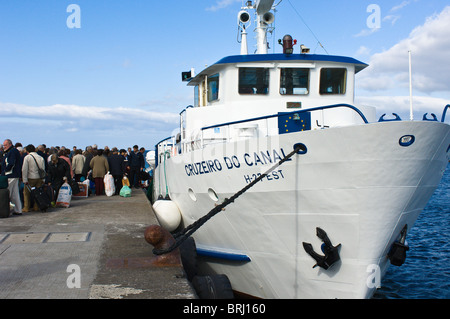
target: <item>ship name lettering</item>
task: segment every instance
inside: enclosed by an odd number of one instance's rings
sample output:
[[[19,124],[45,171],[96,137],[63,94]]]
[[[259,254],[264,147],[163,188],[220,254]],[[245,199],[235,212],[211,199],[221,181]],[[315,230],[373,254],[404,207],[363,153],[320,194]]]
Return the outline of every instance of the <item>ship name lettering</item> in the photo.
[[[284,158],[286,157],[284,150],[281,148],[279,153],[274,149],[271,154],[270,151],[262,151],[258,153],[254,152],[252,155],[248,153],[244,154],[244,159],[246,163],[248,166],[274,164],[280,161]],[[292,159],[287,160],[291,162]],[[279,154],[281,153],[282,155]]]
[[[215,159],[214,161],[212,160],[208,160],[191,164],[185,165],[185,171],[188,176],[200,175],[207,174],[219,171],[223,170],[222,169],[222,165],[219,160]]]
[[[218,159],[212,159],[185,165],[185,171],[188,176],[195,176],[219,172],[226,168],[229,170],[241,168],[243,166],[251,167],[267,165],[274,165],[286,157],[284,149],[280,148],[281,149],[274,149],[271,151],[261,151],[250,153],[246,153],[242,156],[233,155],[232,157],[224,156],[222,161]],[[270,174],[267,177],[268,180],[280,178],[275,171],[275,174]],[[287,161],[292,161],[292,159],[288,159]]]

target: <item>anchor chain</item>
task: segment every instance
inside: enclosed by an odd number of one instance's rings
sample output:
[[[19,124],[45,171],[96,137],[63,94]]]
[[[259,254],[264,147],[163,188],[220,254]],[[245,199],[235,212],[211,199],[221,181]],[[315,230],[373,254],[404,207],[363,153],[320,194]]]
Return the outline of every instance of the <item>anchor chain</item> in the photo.
[[[302,144],[296,144],[293,151],[271,168],[257,178],[252,182],[243,188],[228,199],[227,197],[222,204],[218,205],[205,215],[173,236],[176,240],[171,246],[166,249],[153,249],[153,253],[156,255],[161,255],[166,254],[171,252],[177,248],[189,237],[202,226],[210,219],[223,210],[227,206],[235,201],[239,197],[259,182],[269,174],[287,161],[291,159],[295,154],[305,154],[304,150],[305,146]]]

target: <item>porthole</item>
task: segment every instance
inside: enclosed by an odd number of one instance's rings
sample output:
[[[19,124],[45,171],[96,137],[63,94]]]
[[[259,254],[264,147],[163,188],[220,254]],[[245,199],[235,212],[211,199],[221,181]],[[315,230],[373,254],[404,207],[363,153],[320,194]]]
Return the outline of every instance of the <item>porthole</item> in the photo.
[[[415,136],[411,135],[405,135],[400,138],[399,143],[402,147],[407,147],[412,145],[415,141]]]
[[[215,191],[213,189],[209,188],[208,190],[208,194],[211,199],[216,202],[219,201],[219,198]]]
[[[195,192],[191,189],[193,188],[189,188],[188,190],[188,194],[189,196],[194,202],[198,200],[197,199]]]

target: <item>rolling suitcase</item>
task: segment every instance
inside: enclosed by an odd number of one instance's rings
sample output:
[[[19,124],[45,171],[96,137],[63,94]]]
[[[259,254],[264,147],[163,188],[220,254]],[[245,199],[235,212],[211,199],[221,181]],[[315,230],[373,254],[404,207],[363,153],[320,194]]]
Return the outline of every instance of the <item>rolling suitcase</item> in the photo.
[[[6,189],[0,189],[0,218],[8,218],[10,214],[10,206],[9,191],[6,187]]]
[[[37,203],[38,207],[39,208],[41,212],[46,212],[49,207],[50,209],[51,205],[51,199],[47,191],[46,187],[42,186],[42,187],[35,188],[30,190],[31,196],[35,203]]]

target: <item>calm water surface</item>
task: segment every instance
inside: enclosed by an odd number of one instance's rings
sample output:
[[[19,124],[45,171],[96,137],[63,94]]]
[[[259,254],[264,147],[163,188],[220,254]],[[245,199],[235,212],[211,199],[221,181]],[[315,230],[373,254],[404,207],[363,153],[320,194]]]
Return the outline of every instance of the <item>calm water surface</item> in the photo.
[[[410,249],[407,253],[407,259],[404,265],[400,267],[391,266],[382,282],[382,286],[373,297],[379,299],[450,299],[450,165],[448,165],[440,185],[419,217],[414,226],[409,233],[407,239]]]

